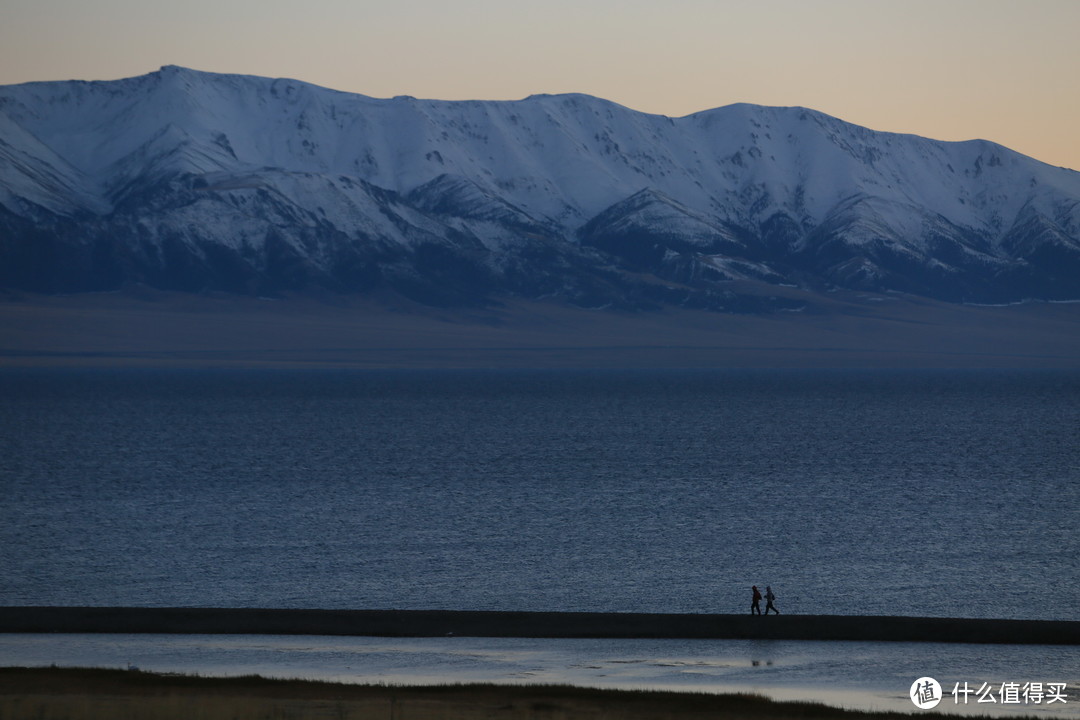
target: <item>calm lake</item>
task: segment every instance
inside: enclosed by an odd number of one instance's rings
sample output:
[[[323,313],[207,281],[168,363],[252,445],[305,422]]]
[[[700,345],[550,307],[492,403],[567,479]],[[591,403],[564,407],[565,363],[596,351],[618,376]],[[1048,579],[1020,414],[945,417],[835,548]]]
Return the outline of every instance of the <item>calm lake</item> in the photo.
[[[44,370],[0,372],[0,604],[718,612],[748,613],[751,584],[773,586],[781,612],[1080,619],[1080,373],[760,371],[686,372],[504,372]]]

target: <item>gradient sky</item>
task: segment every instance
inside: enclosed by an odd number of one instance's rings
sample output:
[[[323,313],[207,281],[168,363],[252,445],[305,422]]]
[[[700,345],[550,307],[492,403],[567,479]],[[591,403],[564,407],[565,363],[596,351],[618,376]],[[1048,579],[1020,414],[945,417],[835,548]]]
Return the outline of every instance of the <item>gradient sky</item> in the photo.
[[[872,129],[918,134],[943,140],[988,139],[1052,164],[1080,169],[1080,0],[631,0],[306,0],[171,0],[0,0],[0,85],[36,80],[111,79],[144,74],[168,63],[217,72],[294,78],[337,89],[384,98],[402,94],[441,99],[518,99],[534,93],[580,92],[602,97],[641,111],[677,116],[736,102],[807,106]]]

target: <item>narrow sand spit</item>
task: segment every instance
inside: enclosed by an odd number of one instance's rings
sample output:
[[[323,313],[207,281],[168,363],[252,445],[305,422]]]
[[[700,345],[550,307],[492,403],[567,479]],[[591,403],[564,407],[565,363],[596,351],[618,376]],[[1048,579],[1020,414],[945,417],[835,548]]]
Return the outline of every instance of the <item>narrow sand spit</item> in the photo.
[[[440,637],[444,636],[566,638],[668,638],[905,641],[1075,645],[1080,643],[1080,621],[937,618],[886,616],[839,616],[789,615],[766,617],[746,615],[538,612],[358,610],[73,607],[0,607],[0,632],[35,633],[175,633],[198,634],[337,635],[400,637]]]

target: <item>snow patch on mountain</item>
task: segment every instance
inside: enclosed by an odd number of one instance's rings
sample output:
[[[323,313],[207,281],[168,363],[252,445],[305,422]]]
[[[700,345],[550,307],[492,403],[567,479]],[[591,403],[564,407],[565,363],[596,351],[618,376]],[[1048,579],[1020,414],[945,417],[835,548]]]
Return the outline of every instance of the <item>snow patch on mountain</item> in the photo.
[[[1042,289],[1058,300],[1080,294],[1080,281],[1068,273],[1080,265],[1080,173],[1048,166],[987,141],[946,143],[916,136],[870,131],[804,107],[761,107],[742,103],[672,119],[583,95],[536,95],[514,102],[383,99],[339,92],[290,79],[213,74],[168,65],[143,77],[108,82],[31,83],[0,88],[0,206],[9,249],[47,226],[59,245],[105,243],[104,237],[125,238],[135,257],[154,257],[164,266],[163,237],[182,244],[202,263],[225,263],[247,278],[266,264],[267,238],[287,250],[290,264],[311,266],[295,277],[335,276],[342,253],[366,268],[391,267],[395,276],[418,275],[415,264],[432,253],[448,252],[495,289],[513,275],[516,290],[542,285],[553,292],[614,293],[611,272],[653,273],[670,292],[723,292],[717,284],[750,276],[764,281],[908,290],[995,299]],[[563,290],[550,290],[557,273],[569,273]]]

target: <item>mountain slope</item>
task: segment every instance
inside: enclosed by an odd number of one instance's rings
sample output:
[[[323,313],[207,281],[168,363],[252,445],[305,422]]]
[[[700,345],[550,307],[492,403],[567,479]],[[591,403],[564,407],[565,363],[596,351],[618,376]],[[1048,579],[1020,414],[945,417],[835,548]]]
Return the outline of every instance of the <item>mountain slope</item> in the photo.
[[[149,75],[119,81],[35,83],[0,88],[0,286],[43,291],[100,290],[137,282],[168,289],[267,293],[318,288],[357,293],[387,288],[435,305],[482,303],[500,295],[555,296],[586,306],[650,307],[670,303],[734,311],[791,306],[769,295],[768,284],[902,291],[951,300],[1006,302],[1027,298],[1080,299],[1080,173],[1048,166],[988,142],[943,143],[913,136],[873,132],[807,109],[735,105],[676,119],[639,113],[606,101],[581,95],[533,96],[516,102],[455,102],[368,98],[294,81],[205,73],[169,66]],[[765,287],[747,295],[747,281]]]

